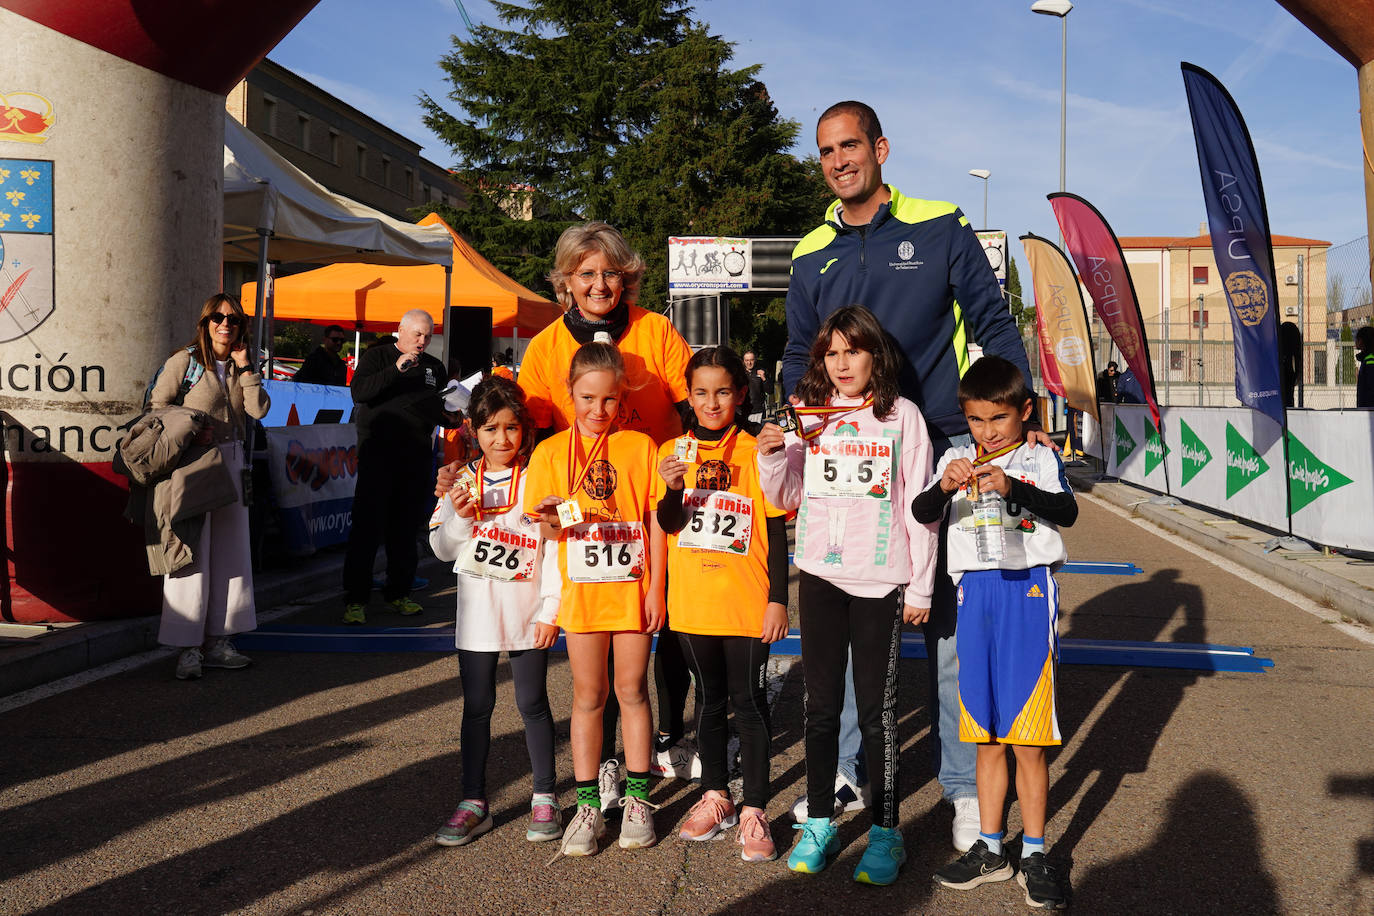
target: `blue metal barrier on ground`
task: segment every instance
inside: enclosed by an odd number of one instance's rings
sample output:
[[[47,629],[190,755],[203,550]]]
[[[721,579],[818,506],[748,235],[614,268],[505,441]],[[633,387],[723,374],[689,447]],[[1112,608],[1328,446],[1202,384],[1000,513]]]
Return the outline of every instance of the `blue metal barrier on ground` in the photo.
[[[323,652],[454,652],[454,630],[450,627],[419,628],[274,625],[235,636],[236,647],[248,651]],[[1273,665],[1272,659],[1256,658],[1252,648],[1215,645],[1072,639],[1061,640],[1061,664],[1169,668],[1191,670],[1258,673]],[[928,656],[923,638],[919,633],[902,633],[901,657],[911,659],[924,659]],[[771,645],[771,654],[797,656],[802,652],[799,631],[791,630],[787,637]],[[566,651],[562,636],[554,645],[553,651]]]

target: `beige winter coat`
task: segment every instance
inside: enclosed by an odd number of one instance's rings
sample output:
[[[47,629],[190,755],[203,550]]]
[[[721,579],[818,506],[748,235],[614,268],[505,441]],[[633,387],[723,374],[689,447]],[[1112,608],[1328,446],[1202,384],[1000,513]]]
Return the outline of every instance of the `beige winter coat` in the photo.
[[[189,408],[173,406],[150,411],[138,420],[119,446],[116,469],[131,479],[130,498],[124,516],[143,529],[150,573],[157,575],[172,573],[192,562],[206,513],[235,501],[239,497],[231,470],[225,464],[219,447],[193,444],[202,427],[214,422],[205,412]]]
[[[186,394],[181,406],[202,411],[215,420],[215,442],[245,438],[244,414],[258,420],[266,415],[270,406],[270,399],[262,384],[262,374],[246,371],[240,372],[230,359],[226,384],[220,382],[213,365],[206,367],[202,375]],[[192,356],[187,350],[183,349],[173,354],[165,363],[151,394],[150,405],[154,409],[173,405]]]

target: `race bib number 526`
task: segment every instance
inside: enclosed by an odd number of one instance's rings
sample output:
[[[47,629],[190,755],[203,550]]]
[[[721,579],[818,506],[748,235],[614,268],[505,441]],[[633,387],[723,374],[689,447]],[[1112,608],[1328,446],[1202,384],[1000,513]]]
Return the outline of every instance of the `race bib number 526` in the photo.
[[[636,581],[644,576],[646,568],[646,536],[643,524],[638,522],[597,522],[580,524],[566,530],[565,545],[568,577],[571,581],[584,583],[630,581]]]
[[[501,581],[524,581],[533,577],[539,544],[537,538],[494,523],[475,525],[472,537],[459,557],[454,571],[471,576]]]

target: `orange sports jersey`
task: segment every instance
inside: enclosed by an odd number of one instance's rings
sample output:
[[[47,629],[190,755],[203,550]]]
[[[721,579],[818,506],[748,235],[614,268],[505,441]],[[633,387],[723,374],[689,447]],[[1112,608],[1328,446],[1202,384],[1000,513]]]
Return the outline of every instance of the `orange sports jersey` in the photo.
[[[647,433],[656,443],[682,434],[682,426],[675,405],[687,398],[685,372],[692,351],[667,318],[632,305],[627,329],[617,344],[626,366],[626,384],[619,409],[617,428]],[[561,318],[538,333],[531,341],[525,353],[518,380],[535,426],[565,430],[573,421],[573,409],[566,382],[572,359],[579,346]]]
[[[570,467],[569,451],[574,431],[565,429],[539,444],[529,462],[525,487],[525,512],[531,512],[547,495],[569,498],[572,480],[582,477],[575,496],[584,522],[562,532],[558,542],[558,560],[563,579],[558,625],[571,632],[642,631],[644,626],[643,608],[649,585],[650,548],[646,521],[650,507],[651,476],[655,476],[655,445],[645,434],[633,431],[614,431],[597,447],[597,439],[577,435],[577,450]],[[570,579],[570,567],[595,572],[606,567],[607,560],[621,555],[621,549],[643,560],[638,569],[630,569],[633,581],[580,582]],[[631,544],[618,541],[628,530],[615,523],[639,523],[639,533]]]
[[[496,367],[491,370],[491,375],[504,378],[508,380],[514,381],[514,372],[510,367],[502,365]]]
[[[698,441],[696,461],[688,465],[685,479],[684,508],[689,523],[680,533],[668,535],[668,617],[672,630],[691,634],[760,637],[769,594],[767,518],[785,514],[767,502],[761,488],[755,455],[756,439],[740,430],[716,442]],[[713,549],[679,546],[680,539],[694,535],[703,541],[714,531]],[[667,491],[667,484],[655,470],[651,500],[655,508]],[[655,468],[667,456],[674,453],[675,439],[660,445]],[[743,541],[744,506],[749,506],[750,530],[747,546]]]

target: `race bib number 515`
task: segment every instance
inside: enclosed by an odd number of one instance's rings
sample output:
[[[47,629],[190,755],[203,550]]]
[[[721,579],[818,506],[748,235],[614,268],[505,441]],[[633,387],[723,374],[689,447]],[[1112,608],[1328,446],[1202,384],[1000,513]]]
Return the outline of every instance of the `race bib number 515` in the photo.
[[[869,498],[891,500],[891,482],[894,448],[892,440],[841,436],[821,436],[807,449],[804,467],[804,487],[808,497]]]
[[[568,529],[565,540],[567,571],[570,580],[581,583],[635,581],[644,577],[646,567],[646,536],[643,524],[638,522],[598,522],[580,524]]]

